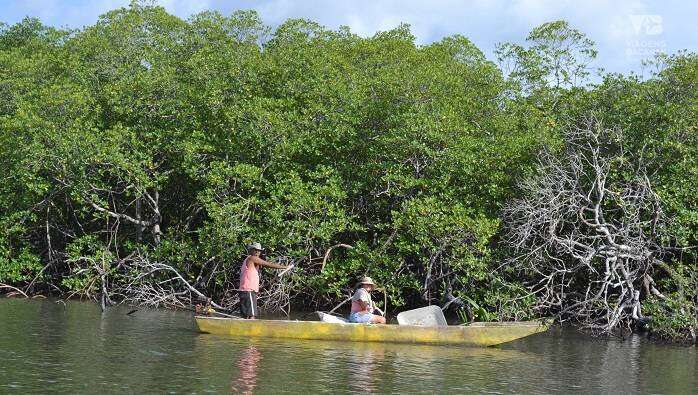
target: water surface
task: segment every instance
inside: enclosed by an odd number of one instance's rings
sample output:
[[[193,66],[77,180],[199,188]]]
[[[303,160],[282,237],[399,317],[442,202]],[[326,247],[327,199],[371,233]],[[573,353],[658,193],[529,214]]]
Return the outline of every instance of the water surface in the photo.
[[[51,300],[0,299],[0,393],[345,393],[359,392],[402,393],[663,393],[694,393],[698,387],[696,348],[653,344],[637,336],[625,341],[593,339],[570,331],[553,330],[494,348],[478,348],[259,339],[230,338],[198,333],[191,313],[139,308],[134,314],[126,315],[132,308],[115,306],[102,313],[97,304],[78,302],[59,303]]]

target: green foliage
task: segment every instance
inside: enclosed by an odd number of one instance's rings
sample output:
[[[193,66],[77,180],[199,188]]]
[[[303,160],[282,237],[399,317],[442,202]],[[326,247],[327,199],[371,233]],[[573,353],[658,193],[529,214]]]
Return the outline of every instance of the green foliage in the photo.
[[[25,217],[26,213],[18,212],[0,219],[0,229],[2,229],[0,236],[0,283],[18,283],[26,281],[31,281],[42,267],[40,257],[34,250],[31,245],[24,238],[25,228],[21,225],[21,221],[26,219]]]
[[[695,312],[696,306],[688,306],[675,295],[670,293],[669,300],[665,301],[654,299],[647,300],[643,305],[647,313],[651,315],[652,319],[650,324],[650,328],[655,336],[668,340],[680,340],[688,342],[694,341],[688,329],[691,328],[695,331],[698,327],[698,323],[695,316],[690,314],[691,309]]]
[[[520,45],[508,43],[498,45],[497,54],[501,61],[509,63],[511,70],[511,77],[522,85],[526,91],[540,95],[542,90],[566,88],[578,86],[585,82],[590,73],[588,68],[589,64],[597,55],[594,42],[581,32],[573,28],[565,21],[560,20],[543,24],[533,29],[525,40],[529,43],[528,48]]]
[[[663,339],[690,342],[696,342],[695,336],[698,331],[698,266],[694,262],[675,262],[671,265],[663,262],[662,267],[668,275],[660,280],[661,287],[669,291],[662,295],[653,295],[644,301],[643,306],[651,316],[650,328],[655,336]]]
[[[592,108],[610,124],[632,132],[626,136],[642,154],[654,158],[657,189],[672,220],[666,238],[677,247],[695,246],[697,236],[696,179],[696,57],[684,53],[662,60],[667,66],[652,79],[608,75],[598,87],[584,84],[595,52],[593,42],[561,20],[533,29],[525,46],[500,45],[499,57],[517,66],[506,75],[464,36],[453,36],[425,46],[417,45],[407,25],[363,39],[344,28],[334,31],[307,20],[289,20],[272,30],[254,11],[237,11],[228,16],[206,11],[183,20],[147,3],[135,2],[102,15],[96,24],[75,32],[53,29],[32,18],[0,29],[0,221],[0,281],[24,286],[48,263],[52,264],[40,282],[47,291],[49,282],[65,291],[87,294],[98,292],[100,269],[119,282],[117,259],[136,252],[172,265],[214,298],[222,297],[233,284],[245,244],[255,239],[269,247],[270,255],[295,259],[301,268],[294,279],[299,304],[331,305],[365,272],[383,284],[391,306],[401,308],[440,302],[447,290],[467,300],[479,320],[531,318],[534,301],[520,278],[500,267],[508,252],[500,246],[500,209],[518,193],[516,183],[531,171],[539,148],[556,144],[560,125]],[[334,249],[320,271],[326,251],[339,243],[354,247]]]
[[[67,256],[66,261],[70,268],[70,270],[61,281],[61,285],[71,292],[82,293],[89,295],[97,291],[99,285],[98,280],[100,269],[107,271],[109,266],[114,260],[113,253],[106,248],[96,235],[86,235],[74,240],[66,246],[65,252]]]

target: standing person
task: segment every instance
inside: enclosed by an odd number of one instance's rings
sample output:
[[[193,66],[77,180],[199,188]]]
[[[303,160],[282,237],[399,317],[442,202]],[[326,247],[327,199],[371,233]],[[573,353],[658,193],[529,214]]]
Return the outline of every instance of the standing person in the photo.
[[[259,267],[263,266],[278,269],[286,269],[289,267],[266,261],[260,257],[264,250],[258,241],[247,246],[248,251],[248,255],[242,263],[240,271],[239,298],[240,296],[241,313],[244,318],[254,319],[258,316],[257,299],[257,295],[259,291]]]
[[[374,310],[381,311],[376,308],[372,301],[370,293],[377,287],[370,277],[365,277],[359,282],[360,286],[356,291],[352,297],[351,310],[349,317],[349,322],[356,323],[368,323],[385,324],[387,320],[383,316],[373,314]]]

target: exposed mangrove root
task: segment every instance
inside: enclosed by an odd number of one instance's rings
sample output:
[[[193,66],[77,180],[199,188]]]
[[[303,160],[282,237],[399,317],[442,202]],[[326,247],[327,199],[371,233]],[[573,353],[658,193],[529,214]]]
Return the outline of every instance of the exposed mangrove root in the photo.
[[[210,300],[211,298],[196,288],[176,269],[171,265],[155,261],[150,261],[147,257],[135,256],[124,265],[126,272],[123,283],[117,287],[116,292],[123,296],[123,300],[137,304],[151,306],[170,305],[180,307],[191,305],[194,300]],[[219,309],[225,308],[214,302],[210,302],[212,306]]]
[[[283,276],[265,276],[261,287],[260,288],[259,301],[260,305],[264,306],[265,310],[271,312],[280,312],[287,316],[290,316],[290,310],[292,297],[295,293],[294,290],[298,289],[298,284],[293,275],[287,274]],[[286,265],[291,265],[295,263],[291,258],[285,257],[277,258],[277,262]]]
[[[0,289],[10,289],[26,298],[29,298],[29,296],[24,292],[18,288],[11,286],[6,284],[0,283]]]
[[[75,272],[83,277],[85,286],[65,296],[69,298],[77,296],[95,300],[104,309],[111,305],[123,303],[153,307],[159,306],[178,309],[188,309],[197,304],[204,303],[218,310],[233,311],[239,302],[238,293],[238,273],[230,273],[224,277],[228,280],[221,284],[224,297],[217,303],[207,291],[206,284],[211,274],[200,273],[196,281],[192,281],[172,265],[150,259],[136,251],[123,258],[108,260],[111,255],[103,252],[98,260],[93,256],[83,256],[72,260],[72,264],[78,264],[84,268]],[[298,289],[297,276],[293,276],[293,271],[289,271],[282,276],[262,276],[261,291],[259,297],[259,303],[266,311],[283,313],[289,315],[294,290]],[[276,260],[285,265],[295,264],[291,258],[282,257]],[[10,288],[26,296],[25,292],[5,284],[4,288]],[[209,269],[215,272],[217,265]],[[220,313],[226,316],[231,316],[226,313]]]
[[[546,151],[541,157],[538,168],[538,174],[524,185],[525,197],[512,202],[506,209],[506,218],[509,228],[508,244],[519,253],[509,264],[536,277],[538,282],[531,284],[531,289],[538,297],[539,309],[549,311],[558,311],[561,319],[578,321],[585,327],[598,332],[609,333],[619,327],[628,327],[635,322],[646,319],[641,311],[641,297],[665,297],[656,287],[652,275],[660,263],[664,253],[658,237],[663,225],[663,213],[658,199],[641,164],[636,167],[634,174],[623,177],[611,173],[612,162],[624,159],[625,149],[621,143],[620,131],[604,129],[598,121],[592,117],[565,132],[566,151],[562,157]]]

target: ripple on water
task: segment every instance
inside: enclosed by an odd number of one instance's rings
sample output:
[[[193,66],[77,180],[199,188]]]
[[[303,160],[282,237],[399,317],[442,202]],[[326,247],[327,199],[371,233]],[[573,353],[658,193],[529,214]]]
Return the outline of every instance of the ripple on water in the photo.
[[[552,332],[493,349],[306,341],[253,340],[198,334],[190,314],[140,308],[137,313],[127,317],[128,308],[113,307],[104,314],[92,303],[68,302],[65,308],[49,301],[0,301],[0,360],[0,392],[45,392],[48,386],[55,393],[225,393],[250,391],[258,393],[341,393],[364,392],[395,393],[482,393],[629,392],[680,393],[696,387],[696,349],[656,346],[639,339],[629,342],[591,340],[568,332]]]

